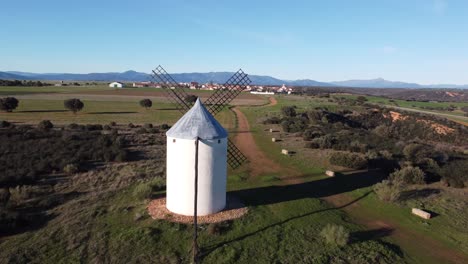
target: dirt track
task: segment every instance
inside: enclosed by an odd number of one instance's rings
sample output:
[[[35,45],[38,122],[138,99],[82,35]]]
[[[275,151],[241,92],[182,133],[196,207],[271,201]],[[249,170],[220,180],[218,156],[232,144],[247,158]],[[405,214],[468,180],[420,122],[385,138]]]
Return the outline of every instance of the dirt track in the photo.
[[[321,198],[336,207],[341,209],[347,212],[355,222],[368,228],[368,230],[380,230],[384,231],[388,230],[388,236],[392,238],[403,250],[411,255],[418,255],[425,254],[426,259],[434,260],[440,263],[468,263],[468,257],[462,253],[451,249],[439,242],[423,234],[404,228],[393,222],[386,219],[376,218],[365,212],[365,209],[360,205],[358,201],[353,202],[353,198],[345,194],[339,194]],[[247,117],[237,108],[233,108],[238,118],[238,127],[239,131],[234,140],[238,148],[246,155],[250,162],[250,171],[251,175],[256,176],[264,174],[286,172],[288,176],[295,176],[299,173],[290,168],[283,168],[265,155],[256,144],[251,132],[249,123]],[[302,182],[296,176],[293,181],[285,179],[284,184],[294,184]],[[270,96],[270,106],[277,104],[276,98]]]
[[[250,126],[247,117],[237,108],[233,108],[238,120],[238,130],[237,134],[234,139],[235,144],[248,159],[250,161],[249,164],[250,174],[253,176],[257,176],[262,174],[275,173],[279,172],[282,169],[279,165],[267,157],[257,146],[250,130]],[[270,96],[270,106],[277,104],[277,100]]]

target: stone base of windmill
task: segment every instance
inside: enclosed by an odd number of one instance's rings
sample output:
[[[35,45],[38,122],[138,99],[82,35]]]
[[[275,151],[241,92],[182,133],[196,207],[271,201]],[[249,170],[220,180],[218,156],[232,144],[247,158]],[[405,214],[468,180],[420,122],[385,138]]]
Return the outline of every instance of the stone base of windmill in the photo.
[[[228,195],[226,203],[226,208],[219,212],[214,214],[203,216],[198,216],[197,220],[199,224],[212,223],[216,223],[235,219],[239,218],[243,216],[248,212],[248,208],[243,204],[235,197]],[[157,219],[166,220],[172,222],[185,223],[189,224],[193,223],[193,216],[189,216],[181,215],[174,213],[170,211],[166,208],[166,198],[162,197],[151,201],[148,206],[148,212],[151,217],[156,220]]]

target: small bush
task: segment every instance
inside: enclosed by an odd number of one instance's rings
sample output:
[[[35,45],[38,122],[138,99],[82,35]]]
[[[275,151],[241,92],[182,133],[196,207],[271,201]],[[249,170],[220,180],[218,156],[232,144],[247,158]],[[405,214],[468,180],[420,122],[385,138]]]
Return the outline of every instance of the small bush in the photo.
[[[148,184],[144,183],[136,186],[133,192],[133,196],[138,199],[141,200],[148,199],[151,197],[152,191],[152,187]]]
[[[296,115],[296,111],[294,106],[284,106],[286,107],[282,107],[281,111],[284,116],[287,117],[295,117]]]
[[[303,133],[302,135],[304,140],[309,141],[315,138],[321,137],[323,135],[320,131],[316,131],[312,129],[306,129]]]
[[[155,177],[149,182],[149,186],[151,186],[152,190],[156,191],[160,191],[165,189],[166,185],[166,179],[165,179],[161,177]]]
[[[442,180],[449,186],[457,188],[462,188],[466,186],[468,186],[468,160],[455,160],[442,167],[441,172]]]
[[[135,125],[133,123],[129,123],[128,126],[130,128],[135,128]]]
[[[147,129],[153,128],[153,125],[150,123],[146,123],[142,126]]]
[[[146,129],[143,127],[139,128],[135,131],[135,133],[140,134],[146,134],[148,132],[147,129]]]
[[[6,128],[11,126],[11,123],[7,121],[0,121],[0,128]]]
[[[103,130],[103,126],[99,124],[88,124],[84,127],[86,127],[86,130],[91,131],[98,131]]]
[[[46,130],[51,129],[54,127],[54,126],[50,120],[43,120],[38,124],[38,128]]]
[[[402,190],[402,186],[393,182],[390,180],[385,180],[381,182],[374,185],[373,188],[374,191],[379,198],[380,200],[388,202],[395,202],[399,200],[401,193]]]
[[[109,126],[116,126],[117,125],[116,122],[113,121],[109,123]]]
[[[170,126],[166,124],[162,124],[161,126],[160,124],[160,129],[167,130],[171,127]]]
[[[79,170],[77,165],[75,164],[67,164],[63,169],[63,171],[67,174],[73,174],[77,172],[79,171],[77,170]]]
[[[72,123],[68,125],[67,128],[68,129],[73,130],[77,130],[81,128],[81,126],[75,123]]]
[[[191,104],[197,102],[195,101],[199,98],[195,95],[188,95],[184,98],[186,102]]]
[[[405,184],[424,184],[425,182],[425,175],[423,171],[418,167],[416,167],[408,166],[396,171],[391,174],[390,173],[390,178],[393,182]]]
[[[331,224],[329,224],[323,228],[320,234],[324,239],[327,244],[340,247],[347,245],[347,244],[349,240],[349,233],[343,226]]]
[[[262,124],[279,124],[281,123],[281,119],[278,117],[270,117],[272,118],[268,118],[262,122],[264,123]]]
[[[368,166],[368,162],[364,155],[355,153],[343,152],[335,152],[330,155],[329,160],[331,164],[350,168],[355,169],[362,169]]]

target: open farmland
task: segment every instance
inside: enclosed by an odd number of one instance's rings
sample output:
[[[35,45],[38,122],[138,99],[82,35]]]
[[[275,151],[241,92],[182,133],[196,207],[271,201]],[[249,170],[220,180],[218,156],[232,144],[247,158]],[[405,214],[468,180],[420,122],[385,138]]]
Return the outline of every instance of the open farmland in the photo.
[[[466,207],[466,188],[457,189],[436,183],[429,185],[414,185],[405,191],[408,198],[397,204],[380,201],[372,186],[389,175],[375,168],[353,169],[329,163],[329,156],[335,150],[323,148],[306,148],[302,132],[285,132],[281,124],[263,124],[264,119],[281,117],[283,107],[294,105],[297,113],[327,109],[327,116],[343,110],[365,112],[363,105],[342,105],[328,98],[297,96],[277,96],[270,101],[265,97],[243,94],[235,104],[239,105],[233,111],[226,109],[216,117],[230,132],[230,136],[249,158],[251,162],[238,169],[228,171],[228,193],[240,198],[250,211],[242,218],[218,224],[200,225],[200,243],[203,263],[250,263],[254,255],[258,263],[285,263],[462,263],[467,259],[468,243],[465,221],[467,217],[461,208]],[[86,138],[89,146],[94,139],[107,146],[107,140],[98,138],[108,135],[112,137],[109,151],[124,151],[128,154],[125,159],[106,159],[110,154],[103,153],[89,159],[85,150],[77,171],[64,170],[68,162],[56,162],[57,166],[37,175],[34,181],[6,185],[11,195],[6,205],[2,220],[11,230],[0,239],[0,258],[7,263],[39,262],[44,263],[70,262],[125,263],[147,262],[170,263],[190,263],[190,254],[192,226],[153,219],[147,214],[146,207],[151,199],[164,195],[165,175],[165,141],[163,124],[173,124],[181,115],[173,106],[165,101],[159,91],[143,90],[105,90],[90,91],[25,94],[16,97],[21,101],[19,107],[11,113],[0,113],[0,119],[14,123],[14,128],[1,128],[4,138],[28,135],[30,143],[41,149],[43,131],[35,127],[43,119],[51,120],[55,127],[49,133],[60,139],[71,138],[74,147],[81,138]],[[348,243],[342,247],[327,244],[321,234],[328,224],[340,226],[347,230],[349,237]],[[422,204],[440,215],[430,220],[422,220],[409,214],[408,208]],[[81,98],[85,105],[84,109],[75,115],[63,108],[63,100],[69,98]],[[27,156],[29,151],[10,142],[4,154],[14,151]],[[137,104],[143,98],[151,98],[154,107],[147,110]],[[118,123],[106,129],[93,126],[69,126],[70,123],[108,125],[112,122]],[[331,128],[335,121],[317,121],[316,127]],[[340,173],[339,177],[329,178],[323,174],[327,168]],[[415,190],[438,189],[425,197]],[[294,155],[288,156],[280,154],[282,148],[294,151]],[[353,130],[358,128],[341,126],[340,130]],[[452,136],[450,140],[459,140],[464,137]],[[271,142],[273,135],[282,141]],[[200,92],[202,99],[210,92]],[[133,123],[138,127],[129,127],[127,123]],[[456,216],[460,221],[454,221],[450,216]],[[54,147],[64,148],[61,142]],[[415,238],[421,243],[411,243]],[[334,129],[330,134],[339,135]]]

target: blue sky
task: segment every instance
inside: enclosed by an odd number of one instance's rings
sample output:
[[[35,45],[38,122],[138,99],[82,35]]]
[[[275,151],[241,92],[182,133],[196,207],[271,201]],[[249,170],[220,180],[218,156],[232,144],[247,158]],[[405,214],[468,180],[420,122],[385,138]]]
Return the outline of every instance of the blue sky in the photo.
[[[397,0],[257,1],[252,0],[220,1],[183,1],[179,0],[165,1],[148,0],[122,1],[84,0],[76,1],[40,0],[0,0],[0,71],[11,70],[38,72],[104,72],[132,70],[148,72],[160,63],[170,72],[234,71],[241,67],[250,74],[269,75],[285,79],[298,79],[307,78],[324,81],[379,78],[428,84],[435,83],[468,84],[468,0]]]

